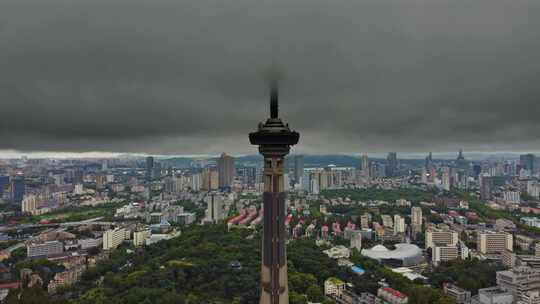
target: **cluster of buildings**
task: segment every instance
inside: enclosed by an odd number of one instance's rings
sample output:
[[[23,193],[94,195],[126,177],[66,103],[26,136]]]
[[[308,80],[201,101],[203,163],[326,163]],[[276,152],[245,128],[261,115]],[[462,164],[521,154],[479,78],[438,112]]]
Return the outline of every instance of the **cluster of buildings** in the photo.
[[[324,292],[327,297],[341,304],[405,304],[409,302],[408,296],[397,290],[391,288],[385,284],[381,284],[382,286],[377,291],[377,295],[371,294],[373,293],[364,292],[360,294],[356,294],[353,289],[353,285],[351,283],[347,283],[335,277],[329,277],[324,283]]]

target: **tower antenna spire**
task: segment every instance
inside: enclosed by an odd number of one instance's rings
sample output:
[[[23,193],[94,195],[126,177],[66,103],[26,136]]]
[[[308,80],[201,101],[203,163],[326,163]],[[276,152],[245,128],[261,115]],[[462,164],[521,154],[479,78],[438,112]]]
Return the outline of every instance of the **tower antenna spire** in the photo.
[[[270,84],[270,118],[278,118],[278,84],[276,80],[272,80]]]

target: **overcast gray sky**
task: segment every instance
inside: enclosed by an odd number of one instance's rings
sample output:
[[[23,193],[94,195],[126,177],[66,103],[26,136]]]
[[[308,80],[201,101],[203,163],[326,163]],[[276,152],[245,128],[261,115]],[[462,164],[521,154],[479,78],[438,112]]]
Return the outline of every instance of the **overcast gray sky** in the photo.
[[[280,115],[302,134],[297,153],[353,153],[395,150],[404,152],[469,150],[482,151],[540,151],[540,0],[258,0],[1,0],[0,7],[0,150],[81,152],[88,151],[181,154],[252,153],[247,136],[268,114],[267,90],[263,75],[272,61],[281,67],[283,79],[280,84]]]

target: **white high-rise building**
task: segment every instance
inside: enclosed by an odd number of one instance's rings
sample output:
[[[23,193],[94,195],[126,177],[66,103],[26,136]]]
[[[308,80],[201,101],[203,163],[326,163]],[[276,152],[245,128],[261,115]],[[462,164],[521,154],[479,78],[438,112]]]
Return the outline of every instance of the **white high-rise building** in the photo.
[[[312,179],[311,182],[311,193],[314,194],[319,194],[319,184],[317,179]]]
[[[442,170],[442,188],[447,191],[449,191],[451,187],[450,174],[450,168],[446,167],[443,167]]]
[[[103,235],[103,249],[106,250],[114,249],[118,247],[124,240],[126,237],[126,230],[123,228],[116,228],[113,230],[107,230]]]
[[[361,159],[361,169],[363,177],[364,177],[367,179],[371,178],[370,177],[370,164],[369,159],[367,154],[364,154]]]
[[[201,189],[202,180],[202,176],[200,173],[196,173],[191,176],[191,189],[194,191],[200,191]]]
[[[223,202],[223,197],[219,194],[215,192],[211,192],[205,197],[205,201],[207,204],[206,217],[205,221],[207,222],[216,223],[224,219]]]
[[[362,242],[362,235],[360,230],[353,230],[351,236],[350,247],[353,248],[357,249],[360,253]]]
[[[383,226],[386,228],[393,228],[394,224],[391,216],[389,215],[383,215],[385,214],[381,215]]]
[[[302,190],[306,191],[310,191],[310,184],[311,186],[310,176],[309,172],[304,170],[301,179],[301,184]]]
[[[422,211],[421,207],[418,207],[416,206],[411,208],[411,225],[414,226],[422,226]]]
[[[397,215],[394,215],[394,233],[396,234],[400,233],[404,233],[406,229],[405,226],[405,219],[399,215],[395,214]]]
[[[527,184],[527,194],[535,198],[539,198],[540,196],[540,183],[537,181],[528,181]]]
[[[38,206],[37,197],[34,195],[32,194],[28,194],[30,195],[25,195],[21,203],[21,209],[23,213],[34,213]]]
[[[284,187],[284,191],[289,191],[290,189],[290,183],[289,174],[285,173],[284,175],[283,173]]]

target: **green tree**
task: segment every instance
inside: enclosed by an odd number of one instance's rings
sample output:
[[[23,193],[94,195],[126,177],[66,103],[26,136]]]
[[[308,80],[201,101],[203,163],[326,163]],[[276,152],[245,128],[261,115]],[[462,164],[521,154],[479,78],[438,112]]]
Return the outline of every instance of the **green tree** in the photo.
[[[293,291],[292,291],[290,292],[289,293],[289,303],[292,304],[307,304],[308,302],[305,296],[297,293]]]
[[[317,285],[313,285],[309,286],[306,292],[307,297],[309,301],[314,302],[321,302],[324,300],[324,296],[322,292],[320,287]]]

